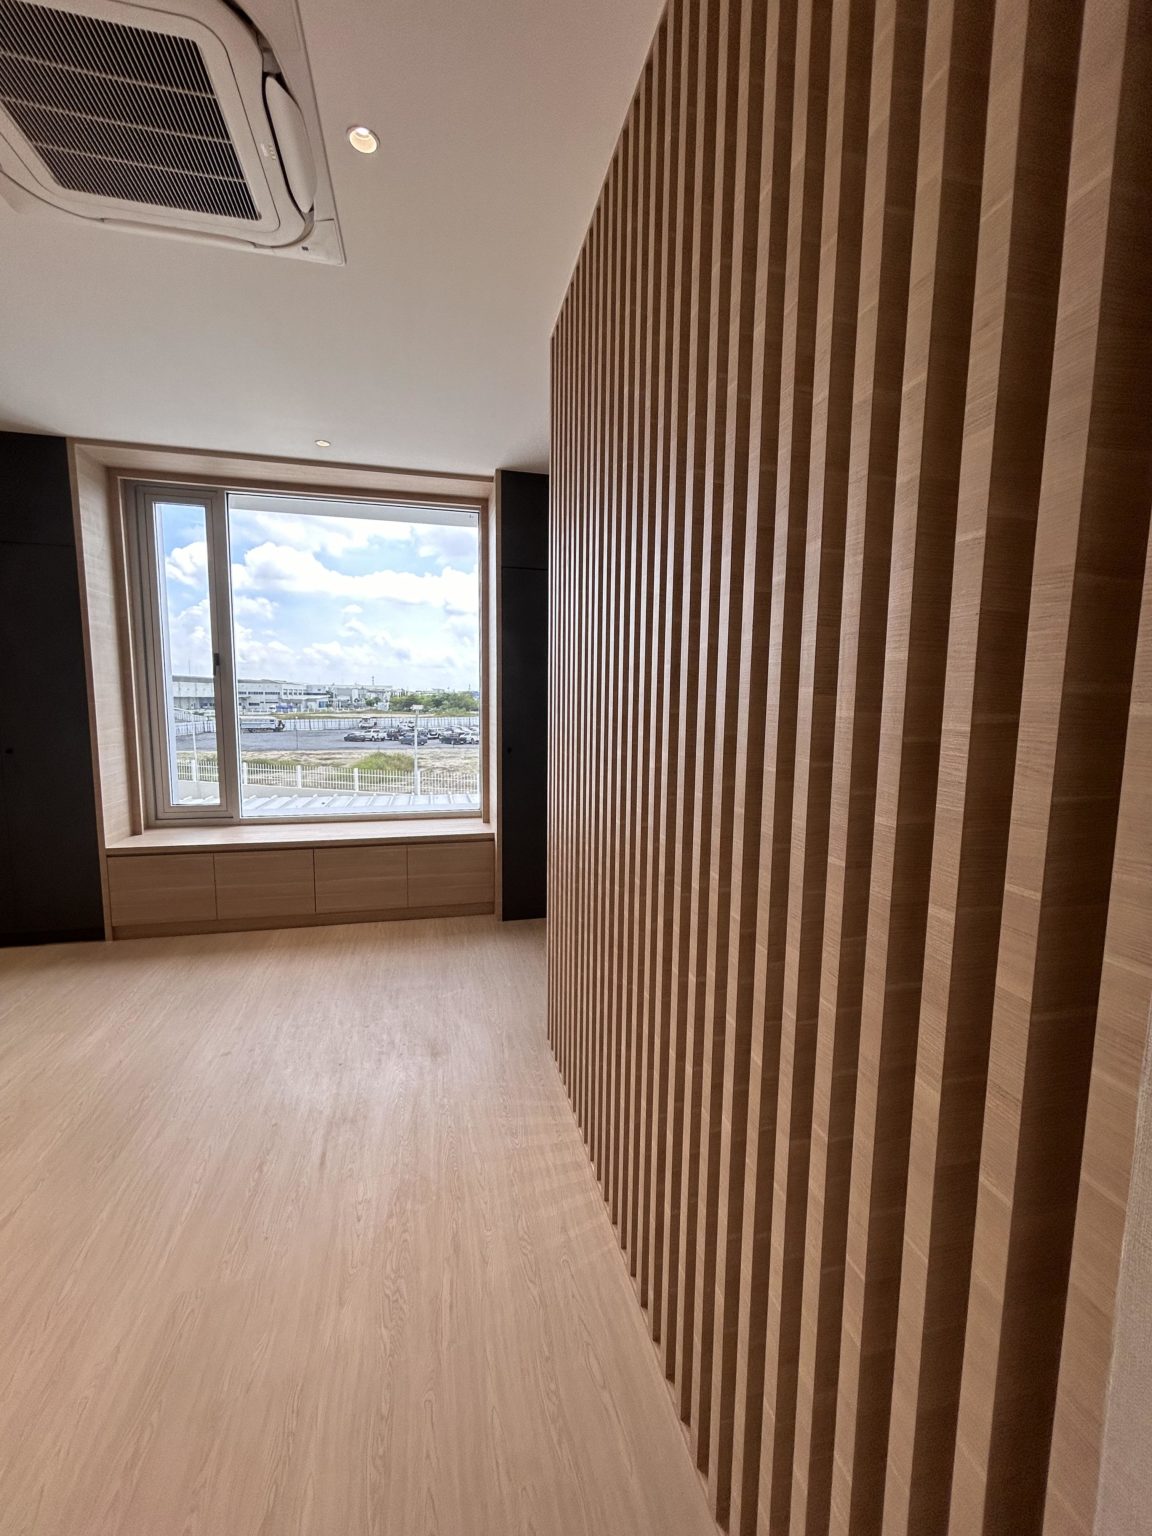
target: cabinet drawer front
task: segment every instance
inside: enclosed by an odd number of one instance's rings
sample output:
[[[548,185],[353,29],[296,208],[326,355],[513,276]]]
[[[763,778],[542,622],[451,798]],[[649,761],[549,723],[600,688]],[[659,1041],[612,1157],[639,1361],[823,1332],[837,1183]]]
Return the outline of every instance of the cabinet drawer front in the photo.
[[[482,904],[494,901],[494,847],[491,841],[481,842],[411,845],[408,850],[408,905],[413,908]]]
[[[217,916],[222,919],[308,915],[316,911],[312,850],[298,850],[218,853],[214,855],[216,888]]]
[[[115,855],[107,860],[111,918],[114,927],[146,923],[198,922],[215,919],[217,915],[212,854],[183,854]]]
[[[403,909],[407,904],[407,848],[402,846],[314,850],[316,911],[322,913]]]

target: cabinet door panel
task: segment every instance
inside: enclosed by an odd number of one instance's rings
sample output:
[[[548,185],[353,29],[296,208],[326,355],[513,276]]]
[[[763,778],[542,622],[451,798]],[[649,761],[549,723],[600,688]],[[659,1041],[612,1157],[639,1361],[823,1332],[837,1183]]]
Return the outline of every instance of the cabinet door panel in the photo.
[[[491,841],[410,845],[408,851],[408,905],[414,908],[486,904],[494,901],[494,847]]]
[[[110,855],[108,866],[111,918],[114,928],[135,924],[209,921],[217,916],[212,854]]]
[[[217,905],[217,915],[220,919],[265,918],[308,915],[316,911],[312,850],[298,850],[218,853],[214,855]]]
[[[320,913],[370,911],[404,908],[407,904],[407,847],[332,848],[315,850],[316,911]]]

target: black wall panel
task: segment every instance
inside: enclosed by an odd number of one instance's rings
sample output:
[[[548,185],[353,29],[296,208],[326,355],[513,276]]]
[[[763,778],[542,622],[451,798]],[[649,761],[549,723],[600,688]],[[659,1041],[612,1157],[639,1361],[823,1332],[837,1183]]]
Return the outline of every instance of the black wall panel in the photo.
[[[91,751],[78,574],[66,444],[63,438],[0,432],[0,945],[103,937],[96,801]]]
[[[523,472],[499,471],[496,490],[500,537],[498,662],[502,773],[498,803],[498,834],[501,850],[501,915],[506,920],[544,917],[546,908],[547,826],[548,476]]]

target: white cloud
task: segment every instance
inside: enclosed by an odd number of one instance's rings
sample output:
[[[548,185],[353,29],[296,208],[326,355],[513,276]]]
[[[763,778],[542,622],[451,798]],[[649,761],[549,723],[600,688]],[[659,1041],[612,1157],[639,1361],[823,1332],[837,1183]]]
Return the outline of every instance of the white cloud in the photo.
[[[478,582],[475,574],[447,567],[434,574],[419,574],[390,570],[379,570],[356,575],[336,571],[323,564],[314,553],[268,542],[248,550],[242,563],[232,564],[233,589],[238,592],[279,591],[376,601],[389,600],[406,604],[426,604],[450,614],[475,613],[478,609]]]
[[[259,637],[252,630],[237,621],[234,625],[237,674],[244,678],[269,677],[295,678],[298,662],[298,653],[294,647],[280,640]],[[320,680],[309,677],[305,681]]]
[[[420,530],[416,553],[422,558],[435,560],[442,567],[449,566],[455,558],[466,565],[476,562],[478,549],[478,538],[476,529],[442,526],[436,528],[434,535],[428,527]]]
[[[310,553],[340,556],[354,550],[363,550],[376,543],[410,542],[419,525],[342,516],[322,517],[296,513],[233,511],[230,519],[233,540],[257,540],[261,538]]]
[[[334,519],[332,527],[305,518],[245,513],[233,516],[233,550],[246,552],[232,566],[237,671],[243,678],[278,677],[311,683],[369,682],[402,687],[474,687],[479,674],[478,587],[474,531]],[[175,671],[203,675],[211,670],[211,627],[207,598],[207,546],[193,537],[167,554],[170,647]],[[360,575],[331,569],[336,556],[370,549],[354,559]],[[396,563],[408,564],[420,553],[426,562],[423,573],[386,568]]]
[[[233,614],[269,622],[274,621],[278,606],[266,597],[237,595],[233,601]]]
[[[174,548],[166,558],[165,567],[167,577],[170,581],[174,581],[203,590],[207,580],[207,547],[205,539]]]
[[[307,678],[367,682],[374,677],[378,683],[417,687],[473,687],[478,673],[476,648],[413,645],[385,632],[369,635],[364,638],[317,642],[307,646],[300,652],[300,675]]]
[[[209,602],[206,597],[182,609],[170,614],[168,628],[168,647],[173,669],[178,674],[205,675],[211,671],[212,653]]]

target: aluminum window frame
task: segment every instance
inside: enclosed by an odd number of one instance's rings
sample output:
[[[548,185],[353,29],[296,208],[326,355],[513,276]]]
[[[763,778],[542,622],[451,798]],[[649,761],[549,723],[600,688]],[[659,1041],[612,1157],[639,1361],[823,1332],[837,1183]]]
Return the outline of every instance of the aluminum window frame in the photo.
[[[227,492],[219,488],[139,483],[134,486],[132,553],[138,654],[144,659],[139,694],[143,707],[138,729],[141,740],[148,821],[154,825],[230,824],[239,820],[237,739],[234,719],[229,730],[227,697],[235,697],[227,536]],[[217,766],[218,802],[181,802],[176,798],[175,747],[168,730],[170,699],[168,680],[171,676],[164,613],[166,581],[160,547],[161,525],[158,508],[171,505],[203,508],[208,555],[207,574]]]
[[[386,492],[325,491],[312,487],[259,489],[252,484],[230,485],[136,480],[124,484],[131,624],[139,665],[137,734],[141,757],[145,821],[148,826],[307,826],[333,822],[358,823],[484,819],[487,812],[489,764],[484,747],[488,735],[489,665],[486,650],[489,592],[485,577],[488,535],[483,507],[471,498],[391,496]],[[243,495],[261,494],[311,500],[338,500],[367,507],[411,507],[413,522],[419,522],[421,509],[463,511],[475,517],[477,537],[477,634],[480,657],[478,804],[471,808],[403,808],[393,811],[325,812],[275,816],[244,813],[239,722],[240,702],[234,651],[229,498],[233,492]],[[176,801],[174,749],[168,733],[169,677],[164,616],[165,578],[160,544],[161,526],[157,510],[161,505],[187,505],[204,508],[219,798],[217,804]]]

